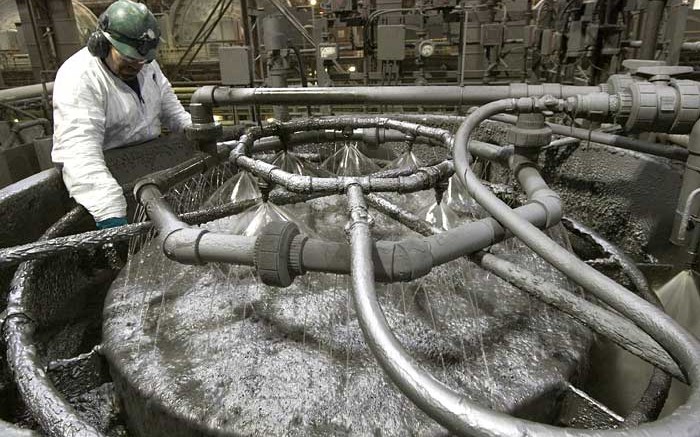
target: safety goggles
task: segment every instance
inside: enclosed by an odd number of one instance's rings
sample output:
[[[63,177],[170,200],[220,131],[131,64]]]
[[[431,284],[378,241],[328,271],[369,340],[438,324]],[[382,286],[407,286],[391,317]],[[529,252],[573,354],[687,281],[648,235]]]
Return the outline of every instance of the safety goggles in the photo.
[[[117,54],[121,59],[127,63],[131,64],[135,64],[142,65],[151,63],[154,59],[138,59],[122,54],[119,50],[115,50]]]

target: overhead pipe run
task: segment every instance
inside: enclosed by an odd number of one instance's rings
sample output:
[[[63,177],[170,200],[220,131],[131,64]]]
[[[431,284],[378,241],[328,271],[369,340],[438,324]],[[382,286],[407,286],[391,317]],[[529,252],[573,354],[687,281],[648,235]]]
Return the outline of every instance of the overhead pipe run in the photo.
[[[388,86],[372,87],[325,87],[303,88],[237,88],[206,86],[199,89],[192,95],[191,102],[216,106],[246,104],[293,104],[302,105],[335,104],[377,104],[394,105],[409,104],[432,105],[478,105],[505,98],[551,95],[561,99],[581,94],[598,93],[607,89],[605,85],[595,86],[575,86],[556,84],[530,85],[526,84],[512,84],[501,86],[411,86],[392,87]]]

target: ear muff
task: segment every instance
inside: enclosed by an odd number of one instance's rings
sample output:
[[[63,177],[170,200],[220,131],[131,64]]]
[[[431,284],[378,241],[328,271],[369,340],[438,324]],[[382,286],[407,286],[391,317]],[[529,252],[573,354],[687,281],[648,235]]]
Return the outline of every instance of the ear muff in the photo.
[[[88,50],[92,55],[100,58],[104,58],[108,56],[111,45],[109,41],[103,33],[108,29],[109,23],[109,17],[104,13],[100,18],[98,24],[98,29],[93,32],[90,36],[87,43]]]
[[[104,58],[108,56],[111,44],[107,39],[104,34],[101,30],[95,30],[90,36],[88,40],[87,45],[89,51],[92,55],[100,58]]]

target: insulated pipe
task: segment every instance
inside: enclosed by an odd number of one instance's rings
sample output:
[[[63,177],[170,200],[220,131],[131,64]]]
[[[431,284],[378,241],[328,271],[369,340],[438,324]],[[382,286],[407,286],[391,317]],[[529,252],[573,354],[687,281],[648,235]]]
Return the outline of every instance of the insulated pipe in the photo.
[[[527,111],[527,106],[510,98],[482,106],[470,115],[460,127],[455,138],[455,164],[458,175],[476,201],[539,255],[595,296],[628,318],[658,342],[677,362],[691,385],[689,400],[672,415],[652,423],[644,424],[634,429],[624,430],[562,430],[554,427],[532,423],[503,415],[481,408],[472,414],[471,405],[460,408],[458,414],[449,414],[444,424],[455,423],[460,433],[481,436],[522,436],[526,434],[549,436],[629,436],[633,435],[691,437],[700,436],[700,430],[697,425],[700,421],[700,391],[696,388],[700,378],[700,342],[682,328],[671,318],[652,304],[641,299],[611,279],[592,268],[550,239],[543,233],[520,217],[481,184],[469,165],[468,138],[480,122],[498,113],[515,109]],[[451,405],[441,405],[445,413]],[[534,101],[530,110],[536,110]]]
[[[500,86],[430,86],[372,87],[323,87],[301,88],[236,88],[207,86],[199,88],[192,96],[191,102],[215,106],[246,104],[284,104],[307,105],[338,104],[376,104],[391,105],[410,104],[433,105],[475,105],[505,98],[550,95],[561,98],[604,91],[601,86],[575,86],[556,84],[530,85],[526,84],[512,84]]]
[[[44,92],[43,84],[36,84],[32,85],[24,86],[0,90],[0,102],[8,102],[42,96]],[[51,93],[53,90],[54,82],[47,82],[46,84],[47,92]]]
[[[681,231],[687,227],[687,222],[684,223],[686,204],[692,192],[700,187],[700,121],[697,121],[694,126],[689,136],[689,144],[688,149],[689,155],[687,159],[677,206],[674,221],[671,238],[671,243],[681,246],[685,245],[685,234]],[[690,216],[698,216],[700,213],[700,202],[696,201],[694,205],[690,205],[688,212]]]

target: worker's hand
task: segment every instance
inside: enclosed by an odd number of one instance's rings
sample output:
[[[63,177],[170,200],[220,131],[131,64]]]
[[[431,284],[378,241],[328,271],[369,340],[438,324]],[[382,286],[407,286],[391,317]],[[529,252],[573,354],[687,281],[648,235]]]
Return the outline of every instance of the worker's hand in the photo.
[[[114,270],[120,270],[125,264],[127,251],[125,245],[110,242],[103,245],[102,244],[101,251],[103,253],[109,267]],[[122,226],[128,224],[127,217],[112,217],[96,222],[97,228],[101,230]]]
[[[101,230],[121,226],[128,224],[127,217],[112,217],[101,221],[96,222],[97,228]]]

